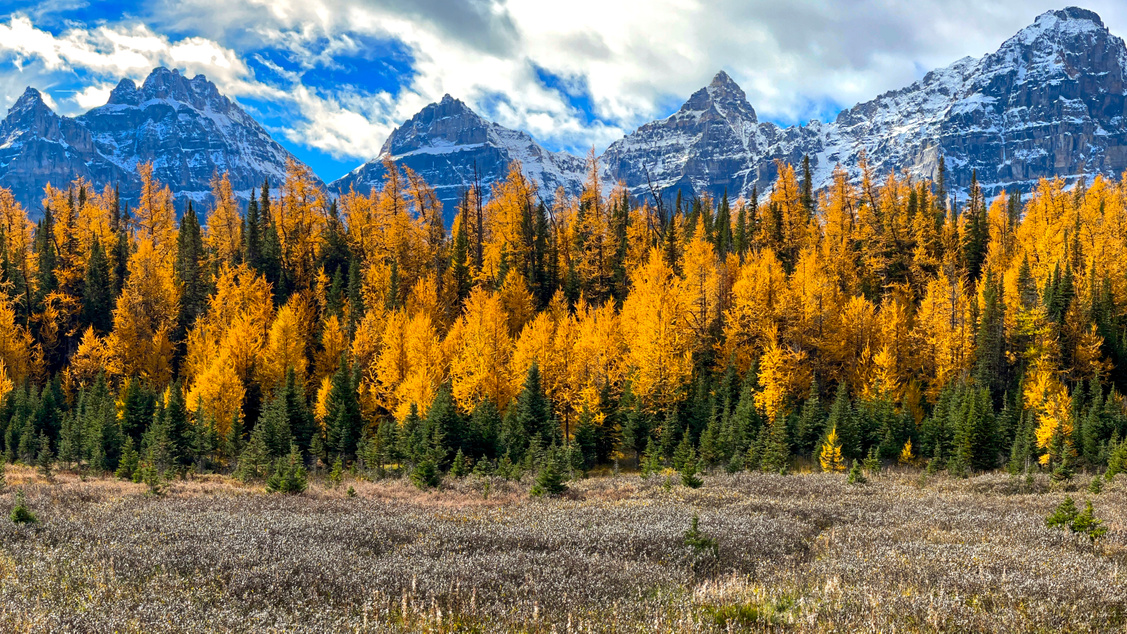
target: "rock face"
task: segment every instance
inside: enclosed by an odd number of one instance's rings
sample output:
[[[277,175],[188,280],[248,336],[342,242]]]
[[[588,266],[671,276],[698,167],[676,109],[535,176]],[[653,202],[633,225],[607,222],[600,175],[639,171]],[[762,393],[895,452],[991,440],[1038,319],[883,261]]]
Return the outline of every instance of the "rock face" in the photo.
[[[1076,7],[1046,13],[1007,41],[998,50],[979,59],[965,58],[946,68],[931,72],[910,87],[889,93],[840,113],[826,134],[820,162],[829,166],[838,161],[853,168],[862,149],[878,170],[905,169],[918,176],[934,176],[939,153],[944,156],[954,184],[966,188],[974,170],[988,191],[1016,187],[1028,191],[1040,177],[1062,176],[1070,180],[1099,173],[1118,176],[1127,166],[1127,129],[1124,76],[1127,65],[1127,48],[1121,38],[1111,35],[1097,14]]]
[[[1097,14],[1077,7],[1048,12],[983,58],[964,58],[909,85],[843,111],[834,120],[784,128],[759,120],[741,88],[722,70],[670,117],[649,123],[611,145],[599,159],[605,185],[624,181],[635,198],[671,200],[676,194],[746,196],[768,192],[776,177],[778,159],[796,164],[809,155],[816,188],[827,185],[837,164],[859,178],[862,155],[878,175],[905,170],[915,177],[935,178],[939,155],[945,157],[950,191],[966,190],[974,172],[989,195],[1003,189],[1029,191],[1039,178],[1060,176],[1070,181],[1100,173],[1116,177],[1127,168],[1127,116],[1124,78],[1127,71],[1127,49],[1123,40],[1110,33]],[[527,135],[484,120],[449,95],[437,104],[431,104],[391,135],[378,158],[331,185],[332,190],[364,190],[381,185],[383,156],[413,168],[439,189],[449,217],[463,190],[473,182],[474,164],[485,185],[505,176],[509,160],[520,159],[525,173],[547,193],[559,186],[576,195],[584,182],[584,162],[570,155],[545,151]]]
[[[130,79],[122,80],[112,92],[106,105],[94,108],[77,119],[91,132],[97,151],[125,170],[135,173],[137,165],[152,161],[155,177],[169,185],[178,196],[202,199],[209,195],[211,175],[227,172],[234,190],[245,193],[261,184],[265,178],[276,184],[284,179],[286,161],[293,156],[271,138],[269,134],[237,105],[221,94],[215,85],[202,75],[189,79],[175,70],[156,68],[139,88]]]
[[[33,214],[39,213],[44,189],[47,183],[62,188],[79,176],[95,183],[120,183],[126,186],[135,186],[136,175],[126,172],[97,152],[91,134],[84,126],[72,119],[57,115],[44,102],[39,92],[33,88],[28,88],[12,107],[7,116],[0,124],[0,187],[9,188],[17,199]]]
[[[987,56],[962,59],[909,85],[843,111],[832,122],[782,128],[759,120],[741,88],[723,71],[668,118],[649,123],[611,145],[599,160],[607,188],[621,179],[638,199],[659,195],[668,200],[674,193],[743,196],[768,191],[776,176],[777,159],[796,163],[810,156],[816,187],[827,185],[838,163],[857,176],[862,155],[878,174],[904,170],[917,177],[935,177],[939,156],[945,157],[951,191],[967,188],[974,171],[989,195],[1003,188],[1029,190],[1039,178],[1059,176],[1071,181],[1101,173],[1115,177],[1127,169],[1127,46],[1091,11],[1069,8],[1045,13]],[[206,199],[212,174],[228,172],[235,190],[244,197],[264,180],[281,181],[289,155],[263,128],[201,75],[191,79],[158,67],[139,88],[127,79],[117,86],[106,105],[73,119],[54,114],[34,89],[27,90],[0,125],[0,181],[36,214],[44,184],[64,185],[80,175],[98,185],[117,183],[125,200],[137,195],[137,164],[151,160],[156,175],[180,198]],[[384,157],[411,168],[436,188],[449,223],[465,190],[476,181],[487,188],[507,175],[510,163],[517,159],[548,201],[559,187],[574,195],[585,180],[585,161],[569,154],[546,151],[527,134],[485,120],[450,95],[426,107],[389,136],[379,156],[328,186],[332,194],[382,186]]]
[[[795,163],[810,155],[816,187],[828,185],[834,165],[841,164],[857,177],[862,154],[878,174],[904,170],[917,177],[935,178],[940,154],[945,157],[951,189],[968,188],[974,171],[988,194],[1004,189],[1029,190],[1039,178],[1060,176],[1069,181],[1098,173],[1117,176],[1127,167],[1127,130],[1124,77],[1127,66],[1127,49],[1123,40],[1111,34],[1096,13],[1076,8],[1046,12],[992,53],[978,59],[966,58],[928,74],[911,85],[840,112],[835,121],[781,129],[769,123],[758,123],[742,92],[722,73],[667,120],[650,123],[610,147],[603,158],[610,179],[624,179],[635,195],[649,195],[646,174],[661,191],[690,188],[693,193],[717,193],[723,184],[732,195],[749,195],[754,185],[761,194],[772,185],[777,158]]]
[[[566,153],[553,153],[538,145],[527,133],[513,130],[485,120],[460,101],[446,94],[440,102],[430,104],[391,134],[383,146],[379,156],[329,185],[331,193],[344,193],[352,189],[364,193],[382,186],[385,171],[383,161],[387,157],[419,174],[434,188],[443,205],[443,214],[449,225],[464,193],[477,180],[487,193],[492,184],[507,177],[511,161],[519,160],[526,176],[537,183],[542,197],[549,202],[559,186],[573,194],[582,187],[585,161]]]
[[[209,198],[212,174],[227,172],[237,196],[246,197],[266,179],[278,184],[284,177],[286,162],[293,157],[252,118],[201,75],[188,79],[176,71],[157,67],[139,88],[130,79],[122,80],[111,94],[108,103],[75,118],[57,116],[42,100],[38,92],[29,88],[0,125],[0,185],[11,187],[17,198],[36,214],[45,183],[64,186],[81,174],[99,188],[107,184],[118,184],[122,198],[127,202],[139,193],[138,164],[152,162],[155,177],[170,187],[177,199],[203,200]]]
[[[840,163],[856,177],[862,154],[878,174],[904,170],[918,177],[935,178],[940,154],[944,156],[952,189],[967,188],[974,171],[989,194],[1005,188],[1029,190],[1039,178],[1061,176],[1070,180],[1099,173],[1118,176],[1127,166],[1127,128],[1124,87],[1127,52],[1123,40],[1111,34],[1097,15],[1079,8],[1046,12],[992,53],[979,59],[965,58],[931,73],[911,85],[841,112],[835,121],[781,129],[770,123],[758,123],[741,90],[722,72],[706,88],[694,94],[676,115],[644,126],[611,146],[602,158],[610,180],[624,179],[635,196],[650,196],[650,182],[661,192],[717,193],[724,188],[733,196],[767,191],[776,176],[776,159],[797,163],[805,154],[811,157],[816,187],[828,184],[834,166]]]
[[[724,72],[720,71],[708,86],[694,93],[678,112],[665,119],[649,123],[610,146],[601,158],[608,182],[624,181],[635,196],[648,198],[658,195],[667,196],[679,192],[686,196],[708,194],[718,198],[726,191],[732,197],[750,193],[756,185],[761,193],[773,181],[776,170],[774,159],[801,160],[802,155],[820,144],[820,124],[782,129],[772,123],[759,121],[743,90]]]

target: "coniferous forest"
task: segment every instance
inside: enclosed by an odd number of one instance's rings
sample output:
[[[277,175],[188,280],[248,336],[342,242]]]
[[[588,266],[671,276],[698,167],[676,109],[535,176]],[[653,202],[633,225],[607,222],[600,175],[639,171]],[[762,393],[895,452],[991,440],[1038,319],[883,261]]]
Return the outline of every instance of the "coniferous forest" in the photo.
[[[225,175],[214,176],[212,201],[179,201],[142,166],[143,194],[132,202],[76,179],[67,189],[46,188],[40,209],[26,210],[0,189],[0,500],[10,521],[0,521],[0,629],[18,631],[592,631],[1110,631],[1124,625],[1124,468],[1127,463],[1127,270],[1127,181],[1041,182],[1029,193],[949,192],[942,166],[934,183],[863,170],[855,181],[839,168],[829,189],[814,190],[808,163],[780,165],[774,187],[747,199],[634,197],[601,181],[594,158],[582,196],[538,191],[515,163],[502,183],[465,189],[449,230],[434,190],[412,171],[389,164],[381,190],[329,199],[306,168],[291,161],[286,178],[238,199]]]
[[[37,219],[0,190],[2,304],[0,308],[0,428],[5,459],[149,480],[210,471],[263,480],[289,468],[355,470],[378,476],[412,474],[421,486],[472,471],[517,477],[546,469],[581,473],[604,465],[646,471],[845,469],[853,462],[913,464],[962,476],[1001,468],[1069,477],[1078,469],[1119,471],[1126,465],[1127,183],[1098,178],[1074,187],[1043,179],[1031,192],[986,196],[974,183],[963,197],[946,190],[942,165],[935,183],[868,171],[855,183],[840,168],[826,191],[813,191],[809,165],[780,165],[774,187],[750,199],[636,199],[600,181],[593,157],[587,186],[579,198],[538,191],[514,163],[507,179],[487,189],[468,187],[449,232],[433,190],[416,175],[389,162],[383,190],[328,199],[305,169],[293,163],[284,183],[264,183],[242,209],[224,176],[213,179],[213,205],[187,204],[179,218],[169,190],[143,170],[143,195],[131,206],[78,180],[65,190],[47,187]]]

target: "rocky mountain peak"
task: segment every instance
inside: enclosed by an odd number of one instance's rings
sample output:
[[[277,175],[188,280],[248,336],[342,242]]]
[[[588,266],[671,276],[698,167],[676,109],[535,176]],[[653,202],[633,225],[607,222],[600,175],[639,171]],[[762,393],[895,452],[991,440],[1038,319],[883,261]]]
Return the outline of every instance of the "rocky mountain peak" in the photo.
[[[1037,17],[1034,22],[1034,27],[1041,26],[1059,26],[1066,23],[1070,29],[1096,28],[1106,31],[1106,27],[1099,15],[1093,11],[1075,6],[1071,6],[1063,9],[1049,11]]]
[[[429,104],[392,133],[382,147],[380,155],[400,156],[427,147],[468,145],[486,143],[488,135],[489,124],[463,102],[447,94],[438,102]]]
[[[9,115],[27,112],[33,112],[41,110],[51,111],[44,101],[40,92],[36,89],[32,87],[27,87],[24,92],[17,100],[9,110]]]
[[[28,87],[18,100],[12,105],[2,125],[6,134],[29,134],[41,137],[57,138],[59,134],[59,123],[60,117],[46,104],[40,92],[34,88]]]
[[[140,95],[144,100],[155,99],[163,99],[187,104],[197,109],[203,109],[209,106],[216,109],[225,110],[228,102],[219,92],[217,87],[202,74],[189,79],[177,70],[158,67],[151,72],[139,90]]]
[[[140,101],[136,85],[132,79],[124,78],[118,84],[111,92],[108,100],[107,105],[137,105]]]
[[[435,190],[448,224],[452,220],[466,190],[476,184],[489,191],[492,185],[506,177],[513,162],[519,161],[527,178],[538,184],[542,196],[548,197],[560,187],[570,192],[579,191],[584,177],[584,160],[566,153],[547,151],[525,132],[510,129],[484,119],[462,101],[447,94],[440,101],[429,104],[391,133],[378,156],[328,186],[331,191],[341,193],[353,190],[364,192],[381,187],[386,174],[383,159],[388,158],[422,176]]]
[[[681,108],[679,112],[685,114],[715,112],[721,116],[730,119],[734,116],[752,123],[757,123],[757,117],[752,107],[748,102],[745,93],[725,71],[721,70],[717,73],[709,84],[694,93]]]
[[[1123,48],[1122,40],[1110,34],[1099,15],[1092,11],[1076,7],[1069,7],[1064,9],[1049,11],[1038,16],[1035,21],[1004,42],[996,53],[986,58],[1018,59],[1033,60],[1040,58],[1047,64],[1058,64],[1062,61],[1057,57],[1084,55],[1089,48]],[[1112,56],[1118,58],[1120,51],[1116,50]]]

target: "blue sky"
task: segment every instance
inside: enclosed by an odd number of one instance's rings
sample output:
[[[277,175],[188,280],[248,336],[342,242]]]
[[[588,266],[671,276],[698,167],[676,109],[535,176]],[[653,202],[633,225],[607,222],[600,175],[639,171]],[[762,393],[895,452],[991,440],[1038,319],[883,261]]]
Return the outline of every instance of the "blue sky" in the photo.
[[[838,110],[908,83],[961,57],[989,52],[1044,11],[1063,5],[1040,1],[892,0],[779,3],[775,0],[574,0],[563,4],[536,0],[130,0],[107,2],[79,0],[7,0],[0,11],[0,108],[7,109],[28,84],[42,90],[55,110],[72,116],[104,102],[109,91],[122,77],[142,81],[156,65],[178,68],[190,76],[203,73],[262,122],[273,136],[328,182],[376,155],[388,133],[426,104],[448,92],[502,125],[526,130],[550,149],[583,153],[592,145],[598,150],[645,122],[668,115],[722,68],[742,86],[761,118],[786,125],[835,115]],[[1099,0],[1088,3],[1117,35],[1127,34],[1127,10],[1117,2]]]

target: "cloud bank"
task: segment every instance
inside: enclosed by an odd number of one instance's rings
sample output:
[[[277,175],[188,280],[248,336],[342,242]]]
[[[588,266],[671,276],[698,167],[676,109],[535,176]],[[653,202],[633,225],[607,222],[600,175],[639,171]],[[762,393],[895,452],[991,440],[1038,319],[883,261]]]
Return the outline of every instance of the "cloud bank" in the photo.
[[[261,118],[300,157],[302,148],[348,163],[375,157],[389,132],[428,103],[449,92],[502,125],[524,129],[550,148],[580,152],[593,145],[599,150],[644,122],[670,114],[687,96],[724,68],[745,90],[761,118],[786,124],[833,116],[840,109],[910,83],[931,69],[989,52],[1044,11],[1061,6],[1047,2],[896,1],[780,2],[773,0],[575,0],[565,3],[519,0],[163,0],[104,9],[76,1],[18,7],[0,19],[0,105],[9,106],[28,84],[43,89],[63,113],[74,114],[103,103],[119,78],[143,79],[154,66],[162,65],[203,74]],[[1127,6],[1103,0],[1088,3],[1118,35],[1127,35]]]

